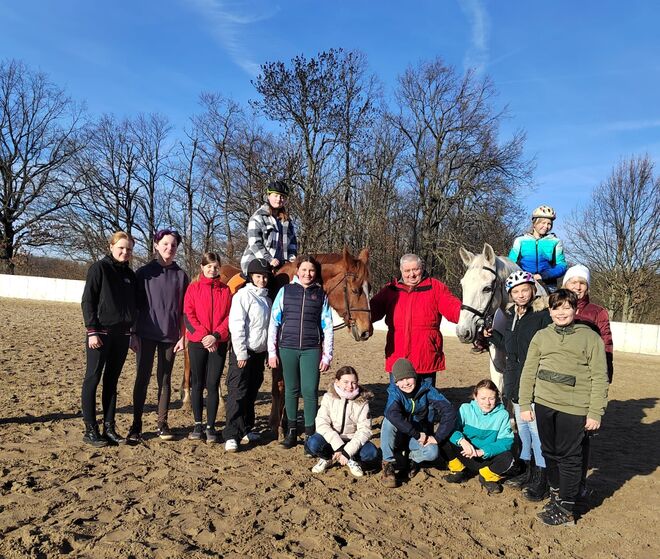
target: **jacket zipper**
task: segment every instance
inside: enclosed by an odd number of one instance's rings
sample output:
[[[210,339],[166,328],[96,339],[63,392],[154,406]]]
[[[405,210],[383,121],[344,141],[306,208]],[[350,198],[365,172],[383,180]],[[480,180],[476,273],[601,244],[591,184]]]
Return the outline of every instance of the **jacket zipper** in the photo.
[[[299,345],[300,349],[302,349],[303,337],[303,327],[304,311],[304,307],[306,294],[306,290],[303,286],[303,296],[301,310],[300,332],[299,341]]]
[[[213,285],[213,280],[210,285],[211,293],[211,316],[210,329],[212,335],[213,333],[213,324],[214,326],[213,317],[214,306]]]
[[[539,240],[538,239],[535,241],[536,251],[536,273],[540,273],[539,270],[539,261],[538,248],[538,244]]]
[[[341,427],[339,431],[339,433],[341,436],[344,432],[345,423],[346,415],[348,400],[344,400],[344,404],[342,420]]]

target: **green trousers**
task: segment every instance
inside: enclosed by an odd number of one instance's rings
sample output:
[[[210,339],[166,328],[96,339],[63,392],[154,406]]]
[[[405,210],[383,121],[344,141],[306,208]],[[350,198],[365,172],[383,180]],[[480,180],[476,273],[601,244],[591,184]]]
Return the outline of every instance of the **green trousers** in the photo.
[[[295,425],[298,408],[298,401],[301,394],[303,398],[305,427],[314,427],[318,408],[318,390],[320,377],[319,366],[321,355],[320,348],[300,350],[296,349],[280,348],[279,354],[282,365],[285,388],[285,407],[288,421],[290,426]]]

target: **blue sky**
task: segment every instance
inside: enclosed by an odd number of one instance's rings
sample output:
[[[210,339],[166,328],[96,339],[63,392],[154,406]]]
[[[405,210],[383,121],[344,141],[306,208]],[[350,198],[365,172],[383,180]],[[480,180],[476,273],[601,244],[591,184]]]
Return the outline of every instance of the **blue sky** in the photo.
[[[558,230],[561,234],[561,219],[587,200],[594,186],[606,178],[620,158],[648,152],[657,162],[660,158],[660,32],[660,2],[631,0],[555,1],[550,2],[465,0],[375,1],[159,0],[119,0],[104,2],[89,0],[23,1],[0,0],[0,58],[16,58],[47,73],[76,100],[85,101],[91,114],[111,112],[119,116],[160,111],[180,129],[196,110],[200,91],[218,91],[243,103],[255,96],[251,81],[263,61],[288,60],[300,53],[310,56],[332,47],[362,50],[388,92],[407,65],[440,56],[460,70],[471,67],[491,77],[499,94],[498,105],[508,105],[510,117],[501,128],[503,138],[519,127],[527,131],[526,156],[536,158],[535,190],[523,199],[529,210],[542,203],[552,205],[559,211]]]

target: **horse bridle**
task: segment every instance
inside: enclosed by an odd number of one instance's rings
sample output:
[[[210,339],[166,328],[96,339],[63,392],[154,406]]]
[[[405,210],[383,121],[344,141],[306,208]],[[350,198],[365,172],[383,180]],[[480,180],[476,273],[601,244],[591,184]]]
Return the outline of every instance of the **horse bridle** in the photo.
[[[487,316],[492,316],[494,313],[487,314],[495,295],[496,288],[498,281],[498,277],[496,269],[482,265],[482,269],[491,272],[494,276],[494,278],[490,285],[491,289],[490,297],[484,309],[480,311],[468,305],[461,304],[460,310],[466,310],[470,312],[479,318],[485,321]]]
[[[328,296],[342,283],[344,283],[344,296],[346,311],[342,317],[344,321],[340,325],[333,326],[333,330],[339,330],[345,327],[355,327],[355,319],[352,317],[351,312],[355,313],[360,312],[371,312],[370,308],[351,308],[348,295],[348,278],[356,278],[356,274],[352,272],[345,272],[343,276],[332,288],[327,291]]]

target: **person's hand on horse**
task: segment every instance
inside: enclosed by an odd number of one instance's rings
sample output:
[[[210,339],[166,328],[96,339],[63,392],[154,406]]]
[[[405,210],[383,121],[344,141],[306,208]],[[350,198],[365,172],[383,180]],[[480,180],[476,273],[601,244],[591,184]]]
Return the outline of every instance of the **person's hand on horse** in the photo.
[[[524,411],[520,413],[521,419],[526,422],[530,422],[534,421],[534,415],[532,411],[531,410],[529,411]]]
[[[280,265],[280,261],[276,258],[272,258],[269,263],[272,268],[276,268]]]
[[[93,335],[88,337],[88,347],[91,349],[98,349],[102,347],[103,343],[99,335]]]
[[[135,353],[139,352],[140,344],[140,340],[139,338],[135,333],[131,334],[129,344],[129,348]]]
[[[237,366],[242,369],[243,368],[246,366],[247,362],[247,360],[237,360]]]
[[[492,333],[493,331],[492,326],[491,328],[485,329],[482,332],[483,336],[486,338],[488,338],[492,337]]]
[[[176,353],[180,351],[183,351],[185,347],[184,341],[184,337],[182,336],[177,342],[174,347],[173,349],[174,353]]]
[[[587,417],[585,425],[585,430],[590,431],[594,431],[599,429],[601,423],[598,421],[591,418]]]
[[[332,459],[333,461],[338,462],[343,466],[345,466],[348,462],[348,458],[340,451],[338,451],[333,454]]]
[[[279,365],[279,360],[277,356],[273,357],[269,357],[268,362],[268,366],[272,369],[274,369],[278,367]]]

